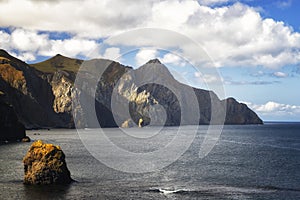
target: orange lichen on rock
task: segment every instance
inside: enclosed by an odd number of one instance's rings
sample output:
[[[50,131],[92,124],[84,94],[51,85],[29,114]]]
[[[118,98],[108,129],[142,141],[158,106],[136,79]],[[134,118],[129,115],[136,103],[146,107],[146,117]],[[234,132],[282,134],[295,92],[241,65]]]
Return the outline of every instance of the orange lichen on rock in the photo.
[[[44,143],[40,140],[33,143],[29,149],[23,160],[24,166],[24,173],[25,171],[24,182],[26,184],[64,184],[71,183],[72,181],[70,174],[65,161],[65,156],[63,152],[60,147],[52,144],[48,144]]]
[[[22,88],[22,87],[26,82],[23,72],[16,69],[9,64],[0,64],[0,76],[3,80],[7,82],[13,87],[17,89]]]

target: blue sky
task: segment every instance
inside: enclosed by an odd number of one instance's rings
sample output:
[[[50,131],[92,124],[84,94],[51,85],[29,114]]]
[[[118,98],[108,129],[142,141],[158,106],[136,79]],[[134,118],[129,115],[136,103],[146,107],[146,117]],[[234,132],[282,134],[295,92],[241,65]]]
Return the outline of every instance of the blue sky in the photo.
[[[263,120],[290,121],[300,121],[300,93],[298,88],[300,77],[300,18],[299,14],[300,6],[300,1],[294,0],[201,0],[195,1],[167,0],[163,1],[153,0],[146,1],[88,0],[83,1],[59,0],[54,1],[46,0],[37,1],[33,0],[10,0],[0,2],[1,11],[0,26],[0,47],[17,57],[29,63],[39,62],[59,53],[66,56],[84,59],[96,58],[106,58],[116,60],[126,65],[137,67],[153,58],[158,58],[166,65],[178,80],[192,86],[213,90],[222,98],[233,97],[246,104],[260,115]]]

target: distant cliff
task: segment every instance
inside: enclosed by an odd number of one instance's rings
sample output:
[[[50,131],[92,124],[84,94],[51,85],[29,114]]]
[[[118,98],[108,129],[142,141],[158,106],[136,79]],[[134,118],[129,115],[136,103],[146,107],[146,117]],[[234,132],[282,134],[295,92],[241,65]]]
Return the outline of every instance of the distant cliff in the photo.
[[[18,119],[28,128],[74,128],[74,121],[72,113],[76,116],[76,124],[81,127],[94,127],[99,120],[101,127],[111,127],[120,126],[123,124],[138,124],[139,119],[143,119],[143,125],[165,125],[169,126],[183,124],[191,124],[192,116],[181,119],[181,108],[179,104],[180,100],[189,104],[189,94],[185,92],[189,87],[176,81],[165,66],[156,59],[150,61],[136,70],[116,62],[103,59],[95,59],[87,61],[69,58],[65,57],[61,55],[57,55],[43,62],[29,65],[24,62],[13,57],[3,50],[0,50],[0,90],[4,92],[7,96],[7,100],[12,106],[16,112]],[[225,124],[261,124],[262,120],[251,110],[245,104],[241,104],[232,98],[221,100],[211,91],[193,88],[193,90],[198,102],[200,118],[196,124],[222,123],[222,120],[218,120],[212,121],[212,114],[215,116],[223,116],[217,109],[212,110],[212,107],[226,110]],[[86,64],[94,66],[95,74],[103,68],[103,73],[100,79],[96,81],[94,88],[89,87],[90,83],[93,79],[93,72],[77,72],[82,64]],[[111,106],[113,92],[117,92],[117,103],[128,102],[130,118],[128,118],[128,113],[123,112],[123,109],[117,109],[116,113]],[[179,97],[174,94],[169,88],[160,84],[156,84],[156,80],[164,80],[175,88],[180,91]],[[87,87],[79,89],[74,88],[74,82],[77,75],[82,75],[81,82]],[[93,90],[96,94],[93,100],[95,103],[95,107],[91,108],[90,105],[86,105],[81,97],[89,98],[93,98]],[[89,114],[92,108],[96,110],[98,120],[85,120],[85,116]],[[142,82],[143,81],[150,83],[141,86],[136,85],[136,81]],[[150,67],[153,72],[151,77],[147,72]],[[157,118],[160,114],[165,116],[165,120]],[[157,108],[156,115],[153,115],[153,106]],[[72,99],[75,101],[76,107],[72,108]],[[86,99],[89,103],[91,99]]]

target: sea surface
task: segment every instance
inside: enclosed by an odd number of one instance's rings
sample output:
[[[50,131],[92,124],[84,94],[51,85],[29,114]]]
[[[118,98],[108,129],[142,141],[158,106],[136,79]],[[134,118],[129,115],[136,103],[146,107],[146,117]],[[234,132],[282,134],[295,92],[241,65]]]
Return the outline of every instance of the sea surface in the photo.
[[[31,143],[9,143],[0,145],[0,199],[190,199],[286,199],[291,200],[300,198],[300,123],[267,123],[263,125],[244,125],[224,126],[220,139],[210,153],[205,158],[199,158],[199,150],[206,134],[207,126],[200,126],[196,136],[188,150],[174,162],[162,169],[146,173],[127,173],[110,168],[92,156],[83,144],[76,130],[37,130],[27,131],[27,135],[33,140],[41,139],[47,142],[60,145],[66,155],[67,165],[75,182],[67,186],[56,185],[48,186],[31,186],[23,184],[23,168],[22,159],[26,153]],[[121,136],[115,133],[117,129],[105,129],[105,133],[109,133],[111,138],[117,139],[122,147],[134,147],[137,143],[131,144],[126,139],[127,135]],[[170,138],[176,135],[176,127],[167,127],[162,130]],[[181,127],[187,136],[194,127],[190,126]],[[152,143],[156,142],[156,147],[160,148],[165,141],[153,140]],[[151,132],[151,128],[135,130],[139,132]]]

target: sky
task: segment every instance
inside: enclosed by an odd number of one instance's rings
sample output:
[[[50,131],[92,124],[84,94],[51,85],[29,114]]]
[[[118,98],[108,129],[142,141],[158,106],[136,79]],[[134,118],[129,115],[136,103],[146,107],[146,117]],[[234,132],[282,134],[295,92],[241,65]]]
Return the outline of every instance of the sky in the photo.
[[[265,121],[300,121],[300,94],[299,90],[300,66],[300,0],[194,0],[150,0],[144,1],[126,0],[52,0],[0,0],[1,15],[0,20],[0,47],[20,59],[30,63],[40,62],[59,53],[66,56],[83,59],[100,58],[111,59],[136,68],[145,63],[150,59],[157,58],[168,67],[176,79],[192,86],[215,91],[221,99],[234,96],[238,101],[245,103],[252,109]]]

